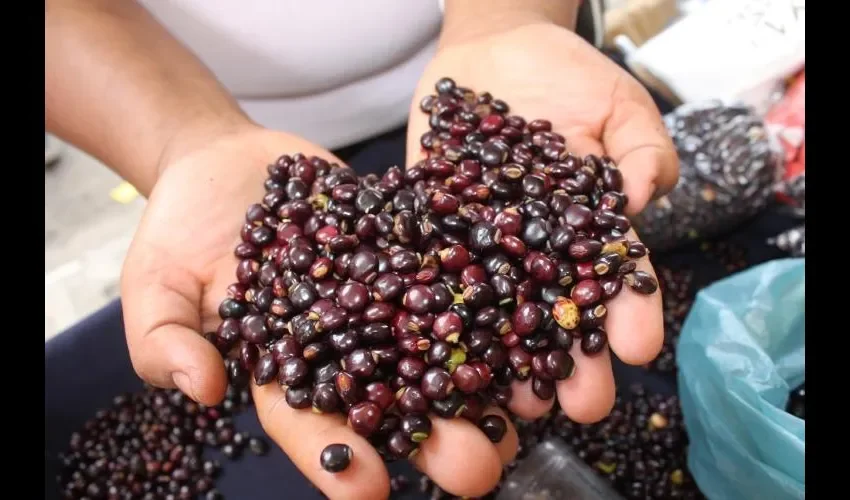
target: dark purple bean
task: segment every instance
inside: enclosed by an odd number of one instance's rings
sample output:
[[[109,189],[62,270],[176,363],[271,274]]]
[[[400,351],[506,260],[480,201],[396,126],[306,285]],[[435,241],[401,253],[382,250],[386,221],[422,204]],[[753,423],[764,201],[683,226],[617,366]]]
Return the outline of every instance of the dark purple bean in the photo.
[[[463,319],[455,312],[448,311],[440,314],[435,318],[432,332],[435,337],[439,340],[451,343],[455,343],[459,341],[460,335],[463,328]]]
[[[394,253],[390,258],[390,266],[396,273],[404,274],[416,272],[420,267],[421,261],[419,255],[415,252],[411,250],[401,250]]]
[[[527,302],[517,307],[512,318],[513,331],[521,337],[529,335],[535,331],[540,325],[542,317],[541,311],[535,303]]]
[[[384,346],[372,347],[370,351],[373,357],[379,365],[394,365],[398,363],[402,355],[400,350],[391,345]]]
[[[260,357],[254,368],[253,374],[255,381],[258,386],[264,385],[272,381],[276,376],[278,372],[278,365],[270,352]]]
[[[254,314],[252,315],[248,315],[242,318],[240,326],[242,338],[246,341],[253,344],[265,344],[270,336],[266,324],[264,316]]]
[[[628,249],[627,254],[629,258],[637,259],[643,257],[648,254],[646,247],[642,242],[636,241],[630,241],[628,244]]]
[[[625,275],[623,281],[633,290],[641,294],[653,294],[658,288],[658,284],[654,277],[643,271],[635,271]]]
[[[359,378],[368,378],[373,374],[377,366],[376,362],[370,351],[363,349],[356,349],[349,354],[343,359],[342,368],[346,371]]]
[[[365,308],[369,301],[369,291],[367,287],[361,283],[357,282],[346,282],[337,289],[337,304],[350,312],[360,312]]]
[[[297,357],[292,357],[285,360],[282,364],[279,371],[279,381],[281,385],[292,386],[299,386],[305,382],[310,374],[309,366],[304,359]]]
[[[425,361],[418,357],[406,356],[399,361],[397,368],[397,373],[401,376],[411,381],[416,381],[422,378],[425,372],[429,368]]]
[[[402,278],[398,275],[393,273],[386,273],[378,276],[378,277],[373,284],[373,295],[375,300],[385,302],[390,302],[400,296],[403,290],[404,286]]]
[[[341,328],[346,324],[349,318],[349,314],[346,310],[339,307],[332,307],[320,315],[316,328],[326,332]]]
[[[575,371],[575,363],[573,359],[567,351],[557,349],[548,353],[546,357],[546,370],[549,375],[556,380],[563,380],[573,375]]]
[[[432,428],[431,420],[425,415],[410,414],[402,417],[400,421],[400,430],[406,438],[415,443],[419,443],[425,440],[430,436]]]
[[[441,251],[439,254],[441,266],[446,272],[459,272],[470,263],[470,255],[467,249],[460,245],[454,245]]]
[[[425,414],[428,410],[428,400],[419,388],[415,386],[404,386],[396,395],[396,402],[399,409],[403,414]]]
[[[470,243],[473,249],[482,253],[495,249],[500,243],[502,235],[501,230],[490,222],[482,221],[474,224],[470,231]]]
[[[453,391],[444,399],[431,401],[431,407],[433,412],[442,418],[458,418],[465,410],[465,399],[460,391]]]
[[[446,398],[453,388],[452,375],[445,369],[437,367],[431,367],[426,371],[422,377],[421,390],[424,396],[432,400],[440,400]]]
[[[596,329],[588,332],[585,331],[581,339],[581,349],[584,354],[591,356],[600,353],[605,347],[607,343],[607,336],[606,332],[600,329]]]
[[[620,232],[624,234],[631,229],[631,224],[629,220],[625,215],[619,214],[614,219],[614,228]]]
[[[303,311],[307,309],[319,298],[315,288],[310,283],[302,282],[294,285],[289,291],[289,299],[293,306],[299,311]]]
[[[493,305],[496,299],[495,291],[493,289],[489,284],[481,282],[467,287],[464,291],[462,297],[465,305],[475,310],[484,308]]]
[[[309,408],[311,405],[312,390],[308,387],[288,387],[286,390],[285,397],[287,404],[294,409],[302,409]]]
[[[582,280],[575,285],[571,293],[571,298],[577,307],[582,308],[591,306],[601,300],[602,294],[602,288],[598,281],[590,279],[586,280]]]
[[[460,364],[451,375],[451,379],[455,386],[461,391],[467,394],[472,394],[479,390],[483,382],[479,373],[475,368],[467,364]],[[429,395],[427,391],[425,395]]]
[[[365,250],[361,250],[354,254],[348,264],[348,274],[349,278],[366,284],[370,284],[377,278],[378,274],[377,270],[378,262],[376,255],[372,252]]]
[[[434,300],[434,294],[428,286],[422,285],[413,285],[405,294],[402,299],[403,306],[415,314],[423,314],[429,312],[433,306]]]
[[[577,261],[588,261],[593,259],[601,253],[603,245],[601,242],[591,239],[580,239],[570,244],[567,251],[569,257]]]
[[[406,437],[404,435],[401,431],[394,431],[389,437],[387,441],[387,449],[393,458],[400,459],[412,459],[417,454],[419,450],[416,444]]]
[[[365,345],[373,345],[388,341],[392,338],[392,329],[387,323],[370,323],[358,331],[358,335]]]
[[[381,424],[382,416],[382,411],[378,405],[369,401],[363,401],[352,406],[348,413],[348,422],[352,429],[357,433],[363,436],[369,436],[375,432]]]
[[[593,307],[585,309],[581,312],[580,328],[586,330],[600,327],[602,326],[607,315],[607,307],[603,304],[599,304]],[[604,291],[603,296],[604,298]]]
[[[353,451],[347,444],[332,444],[325,447],[322,452],[320,458],[320,464],[323,469],[331,473],[338,473],[343,471],[348,468],[353,457]]]
[[[602,298],[606,301],[610,300],[618,294],[622,288],[623,279],[619,276],[613,276],[611,277],[605,277],[600,279],[599,282],[602,288]]]
[[[501,442],[507,432],[507,423],[504,418],[498,415],[487,415],[481,419],[478,425],[491,442],[496,443]]]
[[[500,344],[495,342],[481,355],[481,359],[489,366],[494,369],[503,367],[507,361],[508,357],[506,349]]]
[[[313,370],[313,379],[314,383],[334,382],[336,376],[341,370],[339,365],[336,361],[332,360],[319,366]]]
[[[322,413],[330,413],[334,412],[339,408],[341,401],[332,383],[322,383],[314,386],[311,399],[312,403],[312,407],[315,412]]]
[[[533,217],[523,226],[521,237],[528,247],[536,249],[542,249],[548,240],[552,231],[552,226],[548,221],[540,217]]]
[[[512,347],[508,352],[508,362],[514,374],[518,380],[525,380],[530,376],[532,356],[522,349],[518,347]]]
[[[384,302],[375,302],[366,307],[366,308],[363,312],[362,317],[364,321],[369,323],[378,322],[388,323],[394,317],[396,310],[392,304]]]
[[[493,342],[493,337],[492,330],[488,329],[480,328],[471,331],[466,337],[463,342],[466,347],[467,352],[475,356],[483,354],[490,346]]]
[[[555,387],[553,382],[534,377],[532,384],[532,390],[535,395],[540,399],[545,401],[554,398],[555,394]]]
[[[357,348],[358,342],[356,333],[352,330],[343,330],[345,331],[332,332],[328,338],[329,345],[338,352],[342,354],[348,354]]]
[[[449,343],[442,341],[438,341],[431,343],[430,347],[427,352],[425,359],[428,364],[432,366],[440,366],[445,364],[451,358],[452,348]]]

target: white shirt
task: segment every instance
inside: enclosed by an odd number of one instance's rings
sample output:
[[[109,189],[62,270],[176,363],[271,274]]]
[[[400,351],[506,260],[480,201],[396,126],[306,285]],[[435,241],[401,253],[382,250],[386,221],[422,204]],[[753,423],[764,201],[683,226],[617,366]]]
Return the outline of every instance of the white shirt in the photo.
[[[406,119],[414,89],[424,69],[434,52],[442,18],[438,0],[196,0],[142,0],[142,4],[176,37],[201,59],[238,100],[248,115],[264,126],[297,134],[330,149],[352,144],[402,125]]]

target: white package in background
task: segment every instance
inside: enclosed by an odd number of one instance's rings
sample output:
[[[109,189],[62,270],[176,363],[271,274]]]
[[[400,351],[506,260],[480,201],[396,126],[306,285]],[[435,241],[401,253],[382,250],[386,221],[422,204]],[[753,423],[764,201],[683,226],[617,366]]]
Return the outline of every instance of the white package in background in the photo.
[[[778,83],[805,65],[805,0],[712,0],[679,20],[664,31],[627,55],[627,64],[647,70],[683,102],[691,102],[718,99],[725,103],[742,103],[752,107],[760,115],[768,110],[773,91]]]

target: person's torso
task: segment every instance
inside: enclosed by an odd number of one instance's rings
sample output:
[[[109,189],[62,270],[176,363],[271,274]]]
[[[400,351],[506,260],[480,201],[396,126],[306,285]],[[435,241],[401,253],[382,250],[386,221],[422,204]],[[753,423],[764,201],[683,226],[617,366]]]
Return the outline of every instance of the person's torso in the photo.
[[[249,0],[238,2],[227,0],[142,0],[145,7],[207,65],[240,102],[248,114],[263,125],[299,134],[330,148],[346,145],[401,125],[406,117],[414,88],[434,49],[442,18],[437,0]]]

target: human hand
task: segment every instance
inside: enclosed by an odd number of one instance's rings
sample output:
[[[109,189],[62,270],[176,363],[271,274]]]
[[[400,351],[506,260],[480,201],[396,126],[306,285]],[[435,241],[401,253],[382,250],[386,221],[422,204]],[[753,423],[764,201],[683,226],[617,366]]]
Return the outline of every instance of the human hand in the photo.
[[[216,330],[221,321],[217,310],[234,278],[237,261],[233,254],[247,207],[263,198],[263,180],[268,176],[266,166],[284,152],[318,156],[339,162],[329,151],[290,135],[251,128],[216,139],[202,142],[203,147],[193,148],[168,162],[151,194],[147,208],[126,259],[122,279],[122,293],[127,339],[134,368],[145,381],[160,387],[176,387],[200,403],[212,405],[222,400],[227,381],[220,353],[200,334]],[[294,410],[286,403],[280,386],[276,381],[259,387],[252,385],[257,412],[263,428],[299,468],[322,491],[332,499],[385,499],[389,493],[389,478],[382,459],[367,441],[347,426],[344,415],[319,415],[306,410]],[[483,493],[497,482],[501,469],[500,453],[512,453],[518,444],[512,430],[497,448],[469,422],[450,422],[434,418],[432,435],[416,459],[422,469],[438,481],[454,472],[460,458],[479,457],[480,464],[470,462],[466,467],[480,482],[456,489],[471,494]],[[346,443],[353,448],[356,458],[346,471],[332,475],[320,468],[319,457],[323,448],[332,443]]]
[[[568,150],[580,156],[606,154],[615,160],[624,175],[624,190],[629,198],[627,214],[638,213],[654,195],[663,194],[674,186],[678,177],[678,159],[651,97],[639,83],[590,45],[568,30],[547,22],[534,22],[505,30],[445,40],[422,77],[411,106],[407,146],[409,166],[422,158],[420,138],[428,129],[428,116],[419,109],[421,98],[435,93],[434,83],[443,77],[450,77],[459,85],[481,92],[486,91],[510,104],[510,112],[531,119],[542,118],[552,122],[554,131],[565,136]],[[610,304],[606,325],[611,348],[622,361],[635,365],[647,363],[659,354],[663,340],[661,294],[641,295],[628,290],[617,296]],[[570,419],[584,423],[595,422],[608,415],[616,397],[609,350],[591,358],[583,355],[576,342],[571,352],[578,368],[574,376],[557,384],[557,400]],[[529,382],[515,383],[510,410],[526,419],[539,418],[552,408],[554,400],[542,401],[532,394]],[[655,275],[647,258],[638,261],[638,268]],[[629,239],[636,240],[637,236],[630,230]]]

